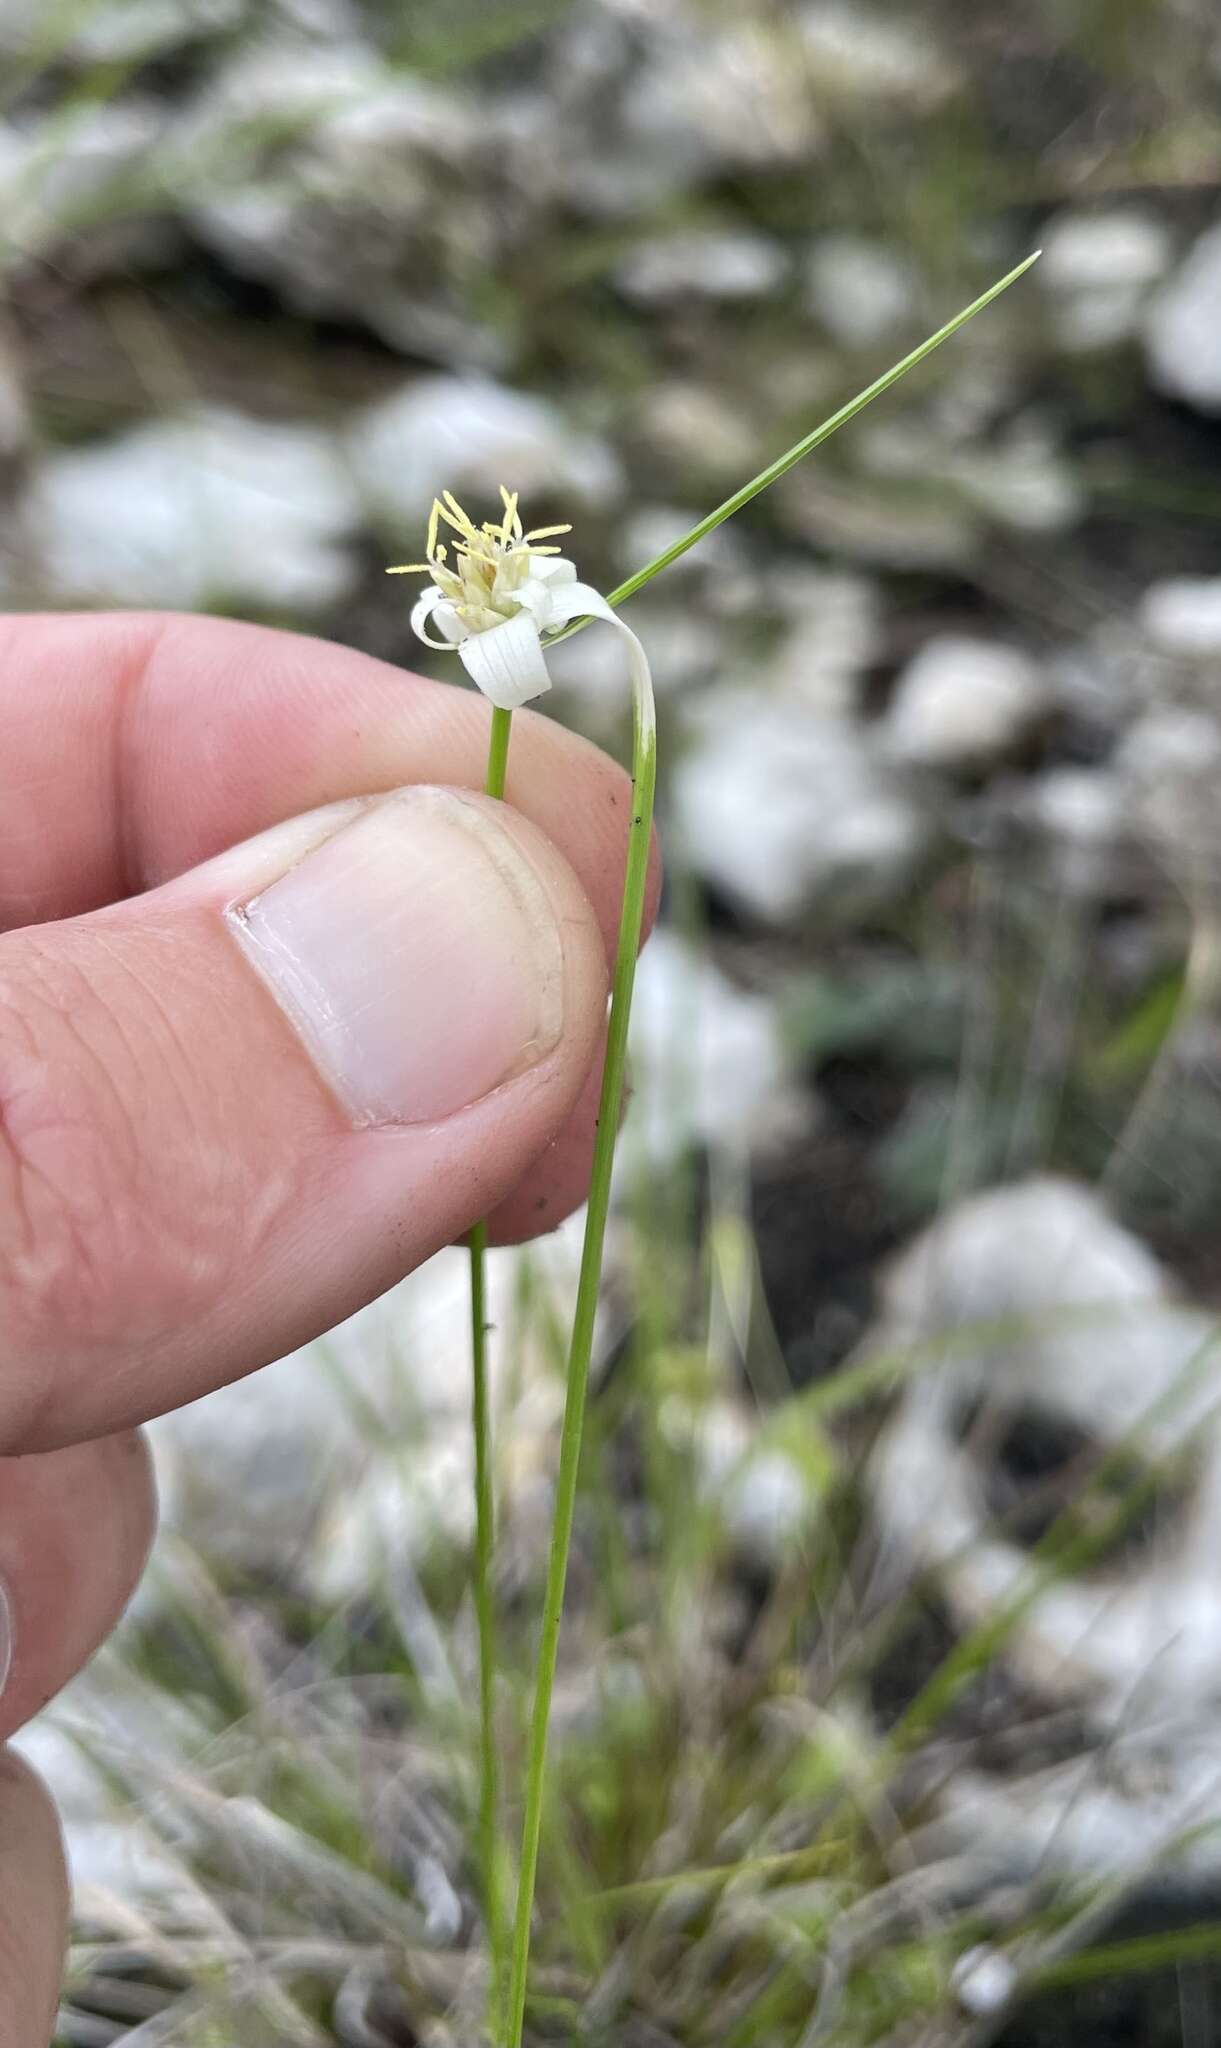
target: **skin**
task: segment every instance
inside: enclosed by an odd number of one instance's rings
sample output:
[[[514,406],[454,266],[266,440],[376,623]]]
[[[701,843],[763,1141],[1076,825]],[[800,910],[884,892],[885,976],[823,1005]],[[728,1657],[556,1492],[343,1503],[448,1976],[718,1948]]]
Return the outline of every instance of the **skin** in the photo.
[[[596,750],[529,710],[516,715],[507,792],[509,821],[563,915],[569,960],[564,1034],[539,1066],[426,1131],[355,1132],[224,930],[228,848],[327,804],[420,783],[481,790],[490,711],[476,693],[421,680],[337,646],[235,623],[162,614],[13,618],[0,625],[0,1433],[0,1574],[12,1607],[13,1661],[0,1701],[0,1746],[85,1663],[120,1615],[147,1557],[156,1511],[139,1423],[275,1358],[339,1320],[488,1214],[494,1241],[513,1242],[555,1226],[583,1197],[591,1156],[609,960],[613,953],[630,802],[628,778]],[[0,1747],[0,2040],[9,2048],[46,2048],[58,1996],[67,1906],[57,1823],[42,1787]],[[224,1171],[224,1237],[198,1236],[200,1161]],[[174,1257],[178,1214],[192,1257]]]

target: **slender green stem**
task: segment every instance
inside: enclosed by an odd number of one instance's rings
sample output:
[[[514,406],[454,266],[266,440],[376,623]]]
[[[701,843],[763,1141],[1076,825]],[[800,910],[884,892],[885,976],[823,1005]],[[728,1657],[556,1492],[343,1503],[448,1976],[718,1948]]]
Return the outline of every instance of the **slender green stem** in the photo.
[[[472,1352],[472,1425],[474,1445],[476,1518],[474,1588],[479,1648],[480,1767],[479,1780],[479,1854],[491,1964],[490,2003],[494,2025],[500,2011],[503,1920],[499,1890],[497,1846],[498,1775],[494,1731],[495,1632],[492,1587],[494,1516],[487,1375],[486,1225],[480,1222],[469,1233]]]
[[[504,797],[511,728],[512,712],[493,705],[492,711],[487,770],[485,788],[487,794],[499,799]]]
[[[504,1976],[504,1918],[500,1893],[497,1829],[498,1777],[494,1719],[495,1661],[496,1647],[493,1590],[494,1519],[491,1435],[487,1369],[486,1224],[480,1221],[469,1234],[472,1355],[472,1427],[474,1444],[476,1517],[474,1587],[479,1651],[480,1759],[479,1788],[479,1850],[490,1959],[489,2005],[493,2038],[499,2026]],[[485,790],[497,799],[504,796],[512,713],[493,706]]]
[[[521,1854],[511,1960],[508,2048],[520,2048],[524,2023],[531,1924],[543,1809],[548,1732],[577,1487],[585,1407],[616,1139],[624,1084],[628,1022],[643,918],[656,773],[656,734],[636,703],[633,749],[633,804],[594,1157],[567,1373],[567,1389],[528,1754]]]
[[[730,519],[904,377],[1016,282],[1038,259],[1042,252],[1037,250],[1000,280],[796,443],[609,594],[608,603],[619,607],[719,526]],[[582,630],[588,621],[577,621],[555,636],[556,641]]]

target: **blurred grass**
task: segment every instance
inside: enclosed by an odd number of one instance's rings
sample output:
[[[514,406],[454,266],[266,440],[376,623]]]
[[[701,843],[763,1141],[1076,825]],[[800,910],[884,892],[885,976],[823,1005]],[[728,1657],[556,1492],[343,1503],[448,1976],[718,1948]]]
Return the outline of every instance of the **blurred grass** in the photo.
[[[1106,1947],[1074,1955],[1074,1923],[1091,1945],[1102,1899],[1113,1910],[1131,1887],[1035,1874],[1025,1884],[965,1845],[930,1862],[916,1846],[950,1717],[958,1745],[971,1739],[962,1701],[1004,1658],[1007,1635],[1040,1590],[1090,1566],[1165,1480],[1161,1465],[1140,1456],[1140,1429],[1092,1463],[1069,1508],[1032,1552],[1029,1585],[990,1622],[902,1681],[911,1697],[885,1735],[865,1711],[873,1671],[927,1595],[918,1585],[852,1626],[810,1692],[808,1663],[825,1616],[866,1597],[855,1424],[869,1421],[879,1374],[863,1371],[789,1397],[790,1413],[836,1416],[812,1485],[809,1525],[766,1573],[739,1551],[723,1518],[729,1486],[710,1491],[696,1455],[701,1415],[725,1383],[706,1286],[715,1217],[666,1250],[677,1289],[649,1307],[596,1389],[581,1480],[575,1569],[539,1874],[538,1973],[527,2038],[737,2044],[882,2043],[924,2027],[948,2043],[976,2038],[954,1991],[956,1965],[998,1929],[1018,1997],[1069,1986],[1105,1969]],[[227,1597],[184,1598],[128,1632],[122,1661],[146,1712],[188,1701],[202,1741],[167,1773],[97,1750],[177,1858],[188,1814],[197,1840],[187,1859],[235,1943],[274,1982],[276,2010],[327,2030],[338,1988],[360,1966],[394,1991],[423,2037],[473,2043],[480,2009],[475,1867],[477,1722],[472,1699],[431,1690],[378,1587],[347,1617],[286,1600],[275,1586],[234,1584]],[[517,1782],[543,1546],[510,1491],[502,1541],[503,1677],[496,1708],[507,1784]],[[153,1913],[154,1947],[175,1987],[167,2013],[194,1988],[234,2048],[260,2043],[260,1990],[244,1991],[238,1957],[195,1965],[194,1944]],[[375,1817],[397,1785],[463,1902],[466,1953],[420,1945],[418,1868]],[[440,1546],[420,1582],[435,1625],[463,1670],[474,1656],[465,1556]],[[1120,1948],[1118,1967],[1131,1972],[1206,1953],[1216,1930],[1195,1928]],[[543,1345],[562,1374],[562,1335],[524,1253],[521,1341]],[[271,1665],[299,1673],[296,1683],[258,1679],[239,1634],[253,1598]],[[108,1950],[81,1933],[68,1997],[85,2010]],[[932,1343],[885,1361],[885,1383],[942,1365],[948,1345]],[[955,1332],[961,1347],[1021,1339],[1021,1320]],[[1206,1361],[1199,1355],[1156,1413],[1193,1391]],[[679,1397],[690,1406],[690,1431],[658,1430]],[[340,1943],[319,1978],[315,1950]],[[651,1183],[633,1225],[657,1206]]]

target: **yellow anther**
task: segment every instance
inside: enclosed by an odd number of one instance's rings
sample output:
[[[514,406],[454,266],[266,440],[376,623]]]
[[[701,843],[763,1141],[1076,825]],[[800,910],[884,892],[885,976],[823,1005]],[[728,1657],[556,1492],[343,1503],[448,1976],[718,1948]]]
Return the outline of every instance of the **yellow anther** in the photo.
[[[520,581],[520,568],[528,568],[528,558],[559,555],[559,547],[539,543],[571,531],[569,524],[545,526],[524,534],[517,493],[502,485],[498,488],[504,511],[499,521],[487,520],[478,528],[450,490],[446,489],[430,504],[425,561],[392,567],[386,573],[429,575],[470,624],[476,611],[486,611],[490,617],[500,616],[502,570],[511,571],[514,590]],[[449,545],[440,539],[442,524],[453,531],[455,538]],[[453,565],[446,566],[452,549]]]
[[[458,532],[473,536],[478,532],[469,516],[450,491],[446,490],[442,494],[441,513]]]

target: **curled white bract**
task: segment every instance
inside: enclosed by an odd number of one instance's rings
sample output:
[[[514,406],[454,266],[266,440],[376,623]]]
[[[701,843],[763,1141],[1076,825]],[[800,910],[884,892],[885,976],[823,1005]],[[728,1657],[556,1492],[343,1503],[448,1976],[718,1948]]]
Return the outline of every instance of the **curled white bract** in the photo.
[[[425,561],[389,573],[421,573],[431,577],[410,613],[413,631],[430,647],[457,652],[473,681],[495,706],[510,712],[544,693],[551,687],[545,659],[545,636],[581,618],[596,617],[612,625],[624,639],[637,714],[651,731],[654,721],[652,684],[647,659],[639,639],[595,588],[578,580],[575,565],[548,542],[571,529],[564,525],[524,532],[515,494],[502,489],[503,517],[477,528],[448,491],[433,503]]]

